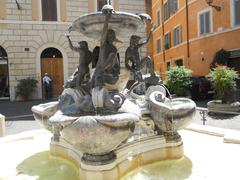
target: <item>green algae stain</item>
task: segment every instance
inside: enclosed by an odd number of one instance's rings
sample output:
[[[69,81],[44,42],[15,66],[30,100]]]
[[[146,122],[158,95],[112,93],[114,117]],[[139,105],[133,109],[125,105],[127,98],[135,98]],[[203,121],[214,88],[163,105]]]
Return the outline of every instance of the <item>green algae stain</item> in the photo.
[[[182,180],[186,179],[191,175],[192,171],[192,164],[191,160],[186,157],[183,158],[178,160],[169,160],[157,162],[155,163],[140,167],[135,170],[131,172],[121,179],[122,180]]]
[[[41,152],[33,155],[26,159],[17,166],[18,177],[25,177],[24,179],[29,176],[29,179],[48,180],[79,180],[79,176],[78,171],[74,165],[72,163],[62,159],[50,156],[49,151],[44,151],[46,152]]]

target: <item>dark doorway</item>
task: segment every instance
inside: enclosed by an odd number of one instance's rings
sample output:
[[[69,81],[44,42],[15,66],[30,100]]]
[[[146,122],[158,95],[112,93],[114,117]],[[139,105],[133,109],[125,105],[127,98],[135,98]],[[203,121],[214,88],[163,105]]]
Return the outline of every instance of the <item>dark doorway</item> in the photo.
[[[237,58],[229,59],[228,58],[227,65],[227,66],[233,69],[238,72],[239,76],[240,74],[240,57]],[[237,86],[237,88],[240,88],[240,79],[238,79],[236,80]]]
[[[4,48],[0,46],[0,99],[9,99],[9,79],[8,62],[8,57],[6,52]]]

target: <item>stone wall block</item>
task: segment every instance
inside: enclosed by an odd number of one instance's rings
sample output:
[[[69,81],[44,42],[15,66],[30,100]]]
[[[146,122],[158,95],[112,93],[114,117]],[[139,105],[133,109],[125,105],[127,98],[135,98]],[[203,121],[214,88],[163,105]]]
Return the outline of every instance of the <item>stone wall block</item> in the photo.
[[[3,137],[5,134],[5,115],[4,117],[1,113],[0,116],[0,137]]]
[[[54,38],[54,32],[52,31],[48,31],[47,34],[48,42],[53,42]]]

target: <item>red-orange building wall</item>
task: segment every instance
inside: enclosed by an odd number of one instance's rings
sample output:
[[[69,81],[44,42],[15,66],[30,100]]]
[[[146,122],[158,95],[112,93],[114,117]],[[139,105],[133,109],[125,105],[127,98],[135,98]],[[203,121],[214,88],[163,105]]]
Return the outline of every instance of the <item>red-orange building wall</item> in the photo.
[[[163,79],[166,77],[166,65],[169,61],[172,67],[175,65],[175,60],[179,59],[183,59],[183,65],[193,70],[193,76],[204,76],[209,73],[210,65],[212,62],[217,51],[221,49],[229,51],[237,49],[240,49],[240,26],[232,26],[232,0],[214,0],[213,4],[221,7],[221,11],[218,11],[214,8],[209,6],[206,2],[206,0],[178,0],[178,11],[167,20],[163,22],[162,6],[167,0],[152,0],[152,16],[154,24],[157,25],[157,11],[160,10],[161,18],[161,25],[157,27],[153,35],[153,56],[155,71],[160,71]],[[182,43],[165,51],[163,42],[164,36],[167,32],[173,32],[173,30],[177,25],[181,25],[182,33]],[[198,18],[199,12],[209,9],[212,16],[212,32],[204,35],[199,35],[199,16]],[[161,38],[161,45],[162,49],[160,53],[157,53],[157,39]],[[171,34],[171,44],[173,44],[173,34]]]

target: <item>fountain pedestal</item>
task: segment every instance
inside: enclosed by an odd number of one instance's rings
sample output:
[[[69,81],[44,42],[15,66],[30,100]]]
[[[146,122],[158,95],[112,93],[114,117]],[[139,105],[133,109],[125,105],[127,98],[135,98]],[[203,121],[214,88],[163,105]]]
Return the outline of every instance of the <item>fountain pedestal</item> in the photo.
[[[51,155],[64,158],[74,163],[76,167],[79,171],[79,175],[80,179],[90,180],[93,179],[103,180],[106,179],[119,179],[131,171],[141,166],[152,163],[164,160],[176,159],[180,159],[184,156],[183,151],[183,144],[181,138],[177,140],[173,141],[166,141],[166,138],[162,135],[156,135],[148,137],[142,137],[126,143],[117,147],[114,151],[116,158],[112,161],[105,165],[101,165],[97,162],[93,163],[87,163],[83,159],[83,153],[77,150],[72,146],[62,139],[58,142],[52,141],[50,145],[50,151]]]

